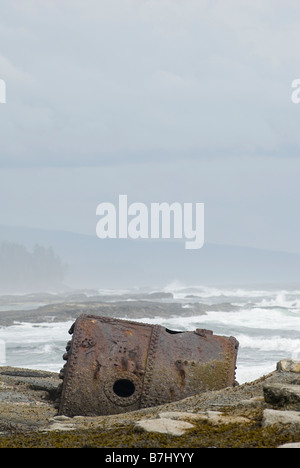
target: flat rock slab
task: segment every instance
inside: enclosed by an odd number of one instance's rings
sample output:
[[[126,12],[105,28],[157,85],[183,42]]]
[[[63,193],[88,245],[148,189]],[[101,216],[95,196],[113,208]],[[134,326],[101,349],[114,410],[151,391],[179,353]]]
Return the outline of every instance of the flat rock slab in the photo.
[[[300,412],[294,411],[284,411],[269,409],[265,409],[263,415],[262,425],[264,427],[276,425],[284,425],[282,426],[289,425],[294,426],[296,430],[300,430]]]
[[[194,425],[188,422],[166,418],[152,419],[145,419],[137,422],[136,427],[143,430],[147,432],[154,432],[166,434],[176,436],[180,436],[184,434],[186,430],[194,429]]]
[[[195,413],[185,412],[164,412],[159,414],[159,418],[153,419],[146,419],[138,421],[135,425],[138,428],[150,432],[157,432],[176,436],[180,436],[184,434],[186,430],[193,429],[196,427],[191,422],[201,422],[205,423],[209,422],[214,425],[225,424],[244,424],[250,421],[246,418],[235,416],[225,415],[217,411],[208,411],[206,412]]]

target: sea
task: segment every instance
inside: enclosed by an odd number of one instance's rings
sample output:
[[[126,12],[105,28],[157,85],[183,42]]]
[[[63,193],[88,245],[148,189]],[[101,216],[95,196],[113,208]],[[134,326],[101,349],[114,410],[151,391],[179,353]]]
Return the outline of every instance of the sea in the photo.
[[[136,321],[161,325],[169,329],[181,331],[191,331],[197,328],[205,328],[213,331],[215,335],[233,336],[240,342],[237,361],[236,379],[240,384],[255,380],[275,370],[277,362],[283,359],[291,359],[300,360],[300,286],[294,285],[233,286],[198,286],[184,285],[176,282],[151,291],[171,293],[168,298],[155,299],[155,301],[181,303],[187,313],[183,316],[173,315],[166,317],[146,317]],[[62,358],[67,343],[70,339],[68,331],[73,322],[54,322],[36,323],[16,322],[9,326],[0,328],[0,365],[37,369],[58,372],[64,365]],[[117,290],[99,289],[98,294],[107,296],[111,295],[112,302],[117,300],[116,296],[133,293],[127,300],[133,301],[139,290]],[[207,312],[203,315],[193,311],[193,305],[198,303],[207,306]],[[32,309],[34,305],[26,303],[11,306],[11,310],[19,310]],[[9,305],[2,304],[0,310],[9,310]],[[36,308],[42,304],[35,304]]]

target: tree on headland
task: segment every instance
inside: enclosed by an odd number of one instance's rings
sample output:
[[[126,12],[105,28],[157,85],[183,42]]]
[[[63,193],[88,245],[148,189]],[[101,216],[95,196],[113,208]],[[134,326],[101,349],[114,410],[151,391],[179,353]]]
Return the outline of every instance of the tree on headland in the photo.
[[[55,289],[61,286],[65,272],[65,267],[58,256],[56,255],[51,247],[47,248],[36,244],[32,252],[30,252],[22,245],[5,241],[0,244],[0,292],[10,292],[10,293],[43,291]]]

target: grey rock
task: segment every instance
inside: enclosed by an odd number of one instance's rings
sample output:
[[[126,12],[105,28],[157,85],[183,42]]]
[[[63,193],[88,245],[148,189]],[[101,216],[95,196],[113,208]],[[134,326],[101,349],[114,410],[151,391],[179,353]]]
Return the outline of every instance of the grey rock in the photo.
[[[300,410],[300,385],[286,384],[275,383],[270,385],[265,385],[263,389],[265,401],[269,404],[280,408],[284,408],[292,410]]]
[[[184,434],[186,430],[193,429],[195,428],[191,423],[184,421],[167,418],[161,418],[157,419],[145,419],[141,420],[136,423],[136,427],[143,430],[147,432],[155,432],[167,434],[176,436],[180,436]]]
[[[294,426],[297,431],[300,429],[300,412],[294,411],[284,411],[269,409],[265,409],[263,414],[263,418],[262,423],[263,427],[271,426],[275,425],[279,425],[283,426],[288,425]]]

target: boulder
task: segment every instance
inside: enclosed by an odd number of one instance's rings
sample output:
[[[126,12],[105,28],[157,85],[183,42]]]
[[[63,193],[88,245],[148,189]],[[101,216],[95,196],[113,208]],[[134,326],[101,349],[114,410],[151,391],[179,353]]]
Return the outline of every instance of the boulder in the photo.
[[[290,359],[286,359],[279,361],[277,364],[277,370],[283,372],[287,372],[300,373],[300,361],[298,361]]]
[[[265,402],[270,405],[291,410],[300,411],[300,385],[275,383],[273,384],[265,385],[263,389]]]

